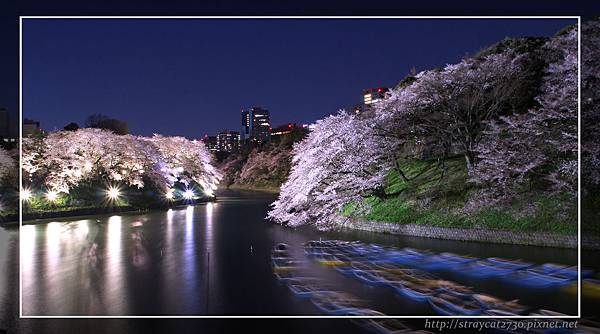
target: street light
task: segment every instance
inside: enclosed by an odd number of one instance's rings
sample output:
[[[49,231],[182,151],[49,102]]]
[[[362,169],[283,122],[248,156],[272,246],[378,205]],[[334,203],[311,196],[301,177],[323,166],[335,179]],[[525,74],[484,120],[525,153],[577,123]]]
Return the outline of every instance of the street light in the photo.
[[[58,197],[58,193],[56,191],[50,190],[48,192],[47,190],[46,196],[47,200],[51,201],[49,202],[54,202],[57,198]]]
[[[195,194],[193,190],[191,189],[186,189],[184,193],[183,192],[183,197],[187,200],[192,200],[194,198]]]
[[[31,190],[25,188],[21,190],[21,199],[24,201],[28,202],[31,198],[32,195]]]
[[[111,186],[107,189],[106,193],[107,197],[111,200],[117,200],[121,195],[121,193],[118,187]]]

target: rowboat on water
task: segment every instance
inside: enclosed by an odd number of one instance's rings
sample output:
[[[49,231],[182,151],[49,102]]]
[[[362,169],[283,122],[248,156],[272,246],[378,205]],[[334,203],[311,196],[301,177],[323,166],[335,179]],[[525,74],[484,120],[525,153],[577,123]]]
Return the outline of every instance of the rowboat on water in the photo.
[[[557,273],[574,278],[578,278],[579,274],[579,266],[570,266],[559,264],[551,263],[547,263],[535,268],[548,274]],[[592,270],[582,269],[581,272],[581,278],[589,278],[593,277],[594,273]]]
[[[566,285],[573,280],[573,278],[557,273],[553,273],[547,274],[544,272],[534,269],[527,269],[523,270],[519,270],[511,273],[502,278],[515,284],[522,285],[535,288],[547,288],[549,287]]]
[[[465,299],[450,295],[445,293],[441,293],[428,299],[432,308],[438,313],[442,315],[480,315],[483,311],[481,305],[472,299]]]
[[[533,264],[531,263],[525,262],[521,260],[513,260],[496,257],[491,257],[486,259],[490,262],[501,265],[504,267],[512,267],[515,269],[522,269],[527,268],[533,266]]]
[[[381,334],[394,334],[407,333],[412,332],[412,329],[403,322],[397,319],[389,318],[385,319],[368,319],[364,327],[368,329],[373,332]]]
[[[331,287],[330,287],[323,281],[319,279],[308,277],[303,278],[293,278],[287,281],[288,286],[293,293],[297,296],[305,298],[311,297],[316,294],[328,292],[332,291]]]
[[[310,298],[312,302],[319,310],[330,315],[347,315],[360,309],[366,308],[363,300],[358,299],[351,295],[346,293],[335,291],[316,294]]]
[[[600,299],[600,280],[596,279],[583,279],[581,284],[582,296],[584,298],[596,299]],[[572,294],[578,294],[578,285],[576,281],[571,284],[564,287],[565,291]]]
[[[355,270],[353,273],[355,277],[362,281],[362,282],[375,286],[382,286],[387,284],[386,280],[379,276],[377,272],[376,271],[366,270]]]
[[[438,280],[435,282],[438,291],[442,292],[462,298],[466,298],[470,296],[474,293],[471,288],[452,282],[444,280]]]
[[[506,311],[519,314],[526,312],[526,307],[518,303],[518,300],[507,301],[485,294],[473,294],[472,298],[480,304],[483,308],[488,309],[493,309]]]
[[[476,277],[485,278],[506,275],[517,270],[514,266],[510,265],[506,265],[491,261],[487,260],[480,260],[473,262],[469,263],[462,266],[460,272],[468,275]]]
[[[424,302],[430,299],[435,293],[435,289],[433,289],[429,286],[425,285],[421,285],[406,281],[401,284],[395,285],[393,286],[396,291],[401,294],[413,300],[417,301]]]

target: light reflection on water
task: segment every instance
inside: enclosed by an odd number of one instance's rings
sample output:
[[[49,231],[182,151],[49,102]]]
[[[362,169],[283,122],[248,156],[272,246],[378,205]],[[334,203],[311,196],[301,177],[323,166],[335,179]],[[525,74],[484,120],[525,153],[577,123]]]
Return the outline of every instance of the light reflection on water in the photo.
[[[24,226],[21,232],[23,267],[24,315],[165,315],[230,314],[317,314],[317,310],[307,301],[299,300],[290,294],[288,289],[274,278],[270,262],[270,251],[277,242],[286,242],[292,246],[297,257],[304,256],[300,245],[305,241],[322,238],[361,239],[365,241],[484,256],[522,257],[537,262],[571,262],[575,257],[570,251],[509,246],[496,246],[459,242],[443,242],[431,239],[411,239],[359,232],[337,232],[323,233],[308,229],[289,229],[263,221],[272,197],[223,198],[220,202],[144,214],[127,214],[99,217],[93,219]],[[334,284],[373,301],[383,311],[394,314],[429,314],[428,306],[406,303],[383,290],[368,288],[354,280],[341,277],[331,270],[318,267],[314,273],[334,280]],[[543,294],[529,296],[524,302],[541,304],[548,303],[547,307],[566,312],[572,308],[570,299],[559,294],[549,299]],[[479,286],[489,293],[501,292],[504,299],[514,298],[523,292],[508,290],[497,283]]]

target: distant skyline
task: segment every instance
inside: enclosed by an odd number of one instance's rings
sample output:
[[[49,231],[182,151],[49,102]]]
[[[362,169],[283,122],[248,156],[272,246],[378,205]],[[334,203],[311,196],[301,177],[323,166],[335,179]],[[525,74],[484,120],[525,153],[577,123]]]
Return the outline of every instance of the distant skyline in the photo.
[[[325,20],[307,19],[299,20],[277,19],[264,20],[202,19],[46,19],[25,19],[23,27],[23,117],[39,120],[45,130],[61,129],[70,122],[82,124],[89,114],[100,113],[127,121],[132,134],[150,135],[157,133],[195,138],[225,130],[240,131],[241,108],[260,106],[270,110],[272,127],[286,123],[311,123],[342,108],[361,103],[361,90],[372,87],[393,87],[414,68],[419,71],[454,63],[506,37],[551,36],[568,24],[575,24],[577,20],[557,19],[447,19]]]

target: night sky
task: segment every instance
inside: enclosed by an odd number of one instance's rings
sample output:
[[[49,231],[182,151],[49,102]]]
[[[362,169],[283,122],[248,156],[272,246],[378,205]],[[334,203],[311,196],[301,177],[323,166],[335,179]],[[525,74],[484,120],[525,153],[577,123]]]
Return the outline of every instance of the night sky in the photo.
[[[145,135],[157,133],[195,138],[225,130],[239,131],[241,107],[262,106],[271,111],[271,119],[274,126],[288,122],[311,123],[344,107],[349,107],[360,102],[362,88],[395,85],[414,68],[419,71],[457,62],[465,55],[472,54],[508,36],[550,36],[575,20],[455,20],[398,19],[394,20],[204,20],[200,19],[158,20],[86,20],[30,19],[23,22],[23,117],[39,120],[45,130],[59,129],[72,121],[82,124],[89,114],[100,113],[128,121],[131,133]]]

